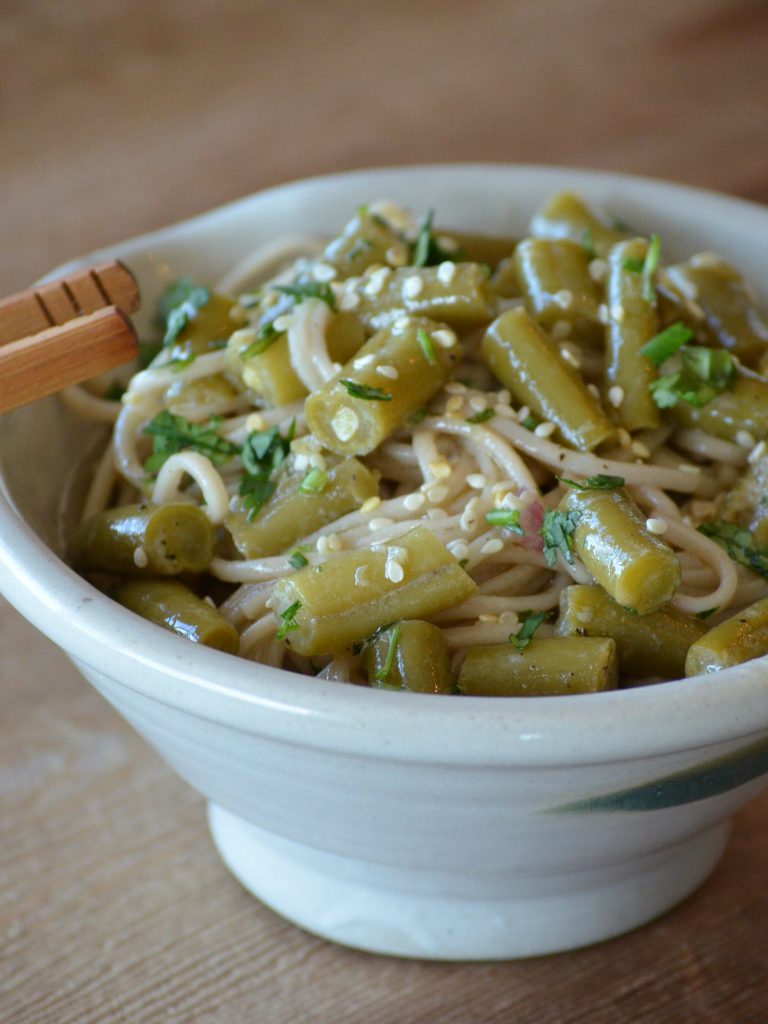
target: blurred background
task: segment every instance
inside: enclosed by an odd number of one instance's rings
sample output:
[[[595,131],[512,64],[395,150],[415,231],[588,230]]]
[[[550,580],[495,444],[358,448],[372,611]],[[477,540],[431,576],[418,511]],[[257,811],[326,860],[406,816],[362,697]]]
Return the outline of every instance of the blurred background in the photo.
[[[98,0],[0,0],[0,216],[5,242],[0,252],[0,280],[6,290],[26,285],[59,262],[89,249],[165,224],[277,182],[346,168],[431,161],[501,161],[573,164],[669,178],[756,199],[768,199],[768,84],[768,4],[763,0],[646,0],[638,4],[608,0],[324,0]]]
[[[665,178],[768,203],[768,1],[757,0],[329,0],[0,0],[0,295],[21,289],[69,258],[192,215],[274,183],[348,168],[447,161],[533,162],[600,168]],[[649,927],[602,947],[524,963],[448,965],[378,959],[328,945],[285,923],[242,891],[217,858],[207,834],[203,803],[83,681],[60,653],[0,600],[0,836],[0,1021],[4,1024],[331,1024],[472,1024],[513,1020],[518,1024],[765,1024],[768,1014],[763,952],[768,916],[766,794],[739,815],[732,844],[714,876],[694,898]]]

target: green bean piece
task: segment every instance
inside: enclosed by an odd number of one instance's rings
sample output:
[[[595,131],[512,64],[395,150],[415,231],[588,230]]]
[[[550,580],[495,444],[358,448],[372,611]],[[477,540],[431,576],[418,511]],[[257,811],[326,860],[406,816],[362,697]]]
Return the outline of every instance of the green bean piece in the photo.
[[[742,367],[738,367],[734,380],[730,387],[718,394],[704,406],[697,408],[684,401],[680,401],[668,411],[677,422],[687,427],[695,427],[722,439],[736,441],[740,432],[746,431],[758,441],[768,438],[768,380]]]
[[[379,628],[400,619],[427,618],[439,611],[457,604],[476,593],[478,587],[443,544],[425,526],[417,528],[385,545],[343,552],[318,566],[305,568],[278,582],[273,589],[271,603],[278,620],[282,622],[286,642],[301,655],[336,654],[369,637]]]
[[[376,333],[334,379],[306,399],[305,408],[309,428],[324,446],[341,455],[361,455],[369,453],[406,421],[411,414],[425,405],[447,380],[460,355],[460,347],[452,330],[428,320],[408,317]]]
[[[190,641],[231,654],[237,654],[239,650],[239,635],[234,626],[215,608],[177,580],[161,579],[142,579],[123,582],[110,591],[110,595],[120,604],[146,619]]]
[[[375,265],[386,265],[393,261],[407,263],[410,254],[408,246],[387,222],[364,206],[359,208],[342,233],[328,244],[323,254],[323,261],[334,267],[340,279],[362,275],[368,267]]]
[[[439,242],[444,237],[455,243],[457,255],[461,261],[487,265],[492,270],[496,269],[501,262],[512,255],[518,243],[518,239],[511,236],[500,236],[452,230],[444,230],[438,227],[433,231]]]
[[[213,416],[229,410],[242,391],[227,377],[222,374],[217,374],[188,381],[183,378],[170,385],[165,394],[166,404],[171,413],[192,419],[199,418],[199,411],[202,405]]]
[[[627,237],[628,231],[608,228],[590,211],[581,198],[571,192],[556,193],[534,216],[531,227],[531,233],[535,238],[568,239],[582,245],[593,255],[606,257],[611,247]]]
[[[609,317],[605,332],[607,355],[605,378],[606,389],[621,388],[621,398],[616,407],[615,417],[620,426],[630,431],[658,427],[660,421],[659,410],[648,387],[658,375],[650,359],[641,354],[641,348],[659,332],[659,318],[655,304],[649,300],[642,271],[635,268],[643,266],[649,246],[645,239],[635,238],[618,244],[611,249],[608,257],[607,302]]]
[[[256,518],[249,522],[246,512],[233,512],[224,521],[240,554],[247,559],[269,557],[285,551],[299,540],[357,508],[367,499],[378,494],[378,487],[375,479],[368,469],[353,457],[327,470],[327,479],[320,490],[307,492],[302,490],[305,473],[281,474],[274,493],[261,508]]]
[[[208,301],[198,309],[192,307],[189,311],[187,322],[174,341],[163,350],[162,363],[170,362],[176,366],[224,345],[231,335],[244,322],[244,314],[231,298],[217,293],[212,293]]]
[[[426,317],[447,324],[457,330],[467,330],[487,322],[492,316],[487,268],[475,263],[448,263],[445,270],[443,266],[390,268],[385,267],[372,270],[355,285],[354,293],[359,299],[354,311],[368,328],[378,330],[389,326],[405,315]]]
[[[686,661],[686,677],[716,672],[768,654],[768,598],[764,598],[745,608],[708,631],[690,647]]]
[[[500,298],[514,298],[521,297],[521,292],[514,257],[510,256],[499,263],[490,278],[489,285],[493,293]]]
[[[731,265],[714,254],[706,253],[694,257],[688,262],[667,267],[667,278],[684,299],[694,303],[700,308],[708,329],[721,345],[734,353],[745,365],[755,367],[762,358],[768,357],[768,322],[756,305],[750,289],[741,274]]]
[[[552,696],[597,692],[615,689],[618,675],[616,645],[612,639],[600,637],[559,637],[532,640],[524,650],[518,651],[508,644],[473,647],[468,651],[458,677],[458,691],[464,695],[509,697]]]
[[[671,548],[658,536],[650,533],[645,527],[645,517],[623,489],[611,490],[581,490],[570,488],[561,503],[561,508],[575,514],[576,524],[573,534],[574,549],[594,578],[617,603],[643,616],[659,610],[671,597],[682,579],[679,561]]]
[[[572,585],[562,591],[560,605],[560,615],[556,631],[558,635],[599,636],[612,638],[616,644],[619,670],[622,676],[676,679],[684,677],[686,656],[690,646],[706,632],[707,626],[699,619],[685,615],[670,607],[645,615],[634,615],[611,599],[601,586]]]
[[[554,423],[562,440],[582,451],[591,450],[614,434],[614,427],[586,386],[579,373],[562,359],[555,344],[524,308],[517,307],[506,311],[491,324],[483,338],[482,347],[484,361],[491,371],[512,393],[518,402],[528,406],[539,419]]]
[[[265,347],[249,355],[257,336],[251,331],[242,331],[232,336],[228,348],[228,364],[230,372],[242,377],[244,384],[262,397],[273,407],[293,402],[305,397],[308,392],[291,363],[287,333],[281,333]],[[337,362],[347,362],[365,342],[365,328],[355,315],[348,312],[337,312],[331,319],[327,329],[326,342],[330,357]]]
[[[571,325],[574,335],[585,340],[602,337],[602,330],[598,317],[598,309],[601,302],[601,293],[589,272],[591,256],[584,246],[568,239],[541,239],[529,238],[520,243],[515,251],[514,260],[520,288],[530,313],[545,329],[550,330],[557,321],[564,321]]]
[[[731,491],[727,494],[720,512],[721,519],[748,529],[754,534],[756,544],[760,547],[768,546],[768,478],[768,453],[765,453],[748,465]]]
[[[185,572],[198,573],[207,569],[213,557],[215,530],[203,509],[193,505],[180,503],[163,505],[139,504],[116,507],[93,515],[78,528],[71,545],[69,555],[73,567],[80,571],[116,573],[134,576],[174,576]]]
[[[364,662],[371,687],[394,689],[398,688],[414,692],[431,693],[451,693],[453,689],[448,646],[442,631],[439,627],[422,620],[405,620],[377,632],[365,647]]]

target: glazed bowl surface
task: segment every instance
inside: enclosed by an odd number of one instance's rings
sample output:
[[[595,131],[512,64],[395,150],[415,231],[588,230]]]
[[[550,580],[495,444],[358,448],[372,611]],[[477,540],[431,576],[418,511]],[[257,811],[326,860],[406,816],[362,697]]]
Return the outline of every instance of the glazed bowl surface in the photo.
[[[660,914],[694,890],[711,871],[724,849],[733,813],[765,786],[768,775],[768,659],[760,659],[713,676],[589,696],[520,699],[451,697],[379,691],[298,676],[189,644],[124,611],[71,571],[61,558],[83,480],[104,433],[74,418],[55,397],[0,418],[0,590],[31,622],[63,648],[83,674],[208,802],[211,832],[225,862],[250,891],[292,921],[331,940],[382,953],[441,959],[481,959],[522,957],[572,948],[619,934]],[[669,256],[715,248],[754,280],[768,261],[768,211],[743,201],[651,180],[562,168],[456,165],[353,172],[280,186],[180,224],[115,246],[59,269],[71,270],[107,255],[125,260],[139,280],[144,302],[138,327],[147,329],[156,299],[170,280],[185,275],[211,282],[256,246],[288,233],[333,234],[358,205],[385,196],[421,212],[434,208],[446,226],[521,235],[537,205],[558,189],[571,189],[621,219],[660,233]]]

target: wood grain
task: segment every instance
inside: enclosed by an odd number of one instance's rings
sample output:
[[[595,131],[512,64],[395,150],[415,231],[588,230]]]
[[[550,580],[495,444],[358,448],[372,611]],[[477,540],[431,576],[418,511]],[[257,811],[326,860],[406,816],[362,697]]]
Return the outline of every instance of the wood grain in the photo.
[[[474,0],[471,5],[432,0],[325,0],[156,0],[151,4],[125,0],[4,0],[0,7],[0,294],[10,294],[75,255],[179,219],[274,182],[349,167],[447,160],[543,162],[592,166],[669,178],[768,202],[767,6],[762,0],[649,0],[633,5],[609,0]],[[700,891],[669,915],[637,932],[594,949],[511,964],[445,965],[382,959],[334,947],[285,923],[244,893],[220,865],[206,833],[202,804],[80,678],[63,657],[5,606],[0,606],[0,1016],[2,1024],[421,1024],[617,1024],[766,1024],[768,1008],[763,952],[768,934],[768,795],[741,813],[723,863]]]

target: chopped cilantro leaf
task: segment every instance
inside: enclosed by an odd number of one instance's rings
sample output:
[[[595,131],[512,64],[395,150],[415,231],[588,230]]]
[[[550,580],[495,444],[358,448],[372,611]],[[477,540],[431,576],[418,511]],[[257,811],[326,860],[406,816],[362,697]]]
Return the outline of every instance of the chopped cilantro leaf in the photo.
[[[664,375],[649,385],[655,401],[660,408],[674,407],[680,401],[684,401],[697,408],[701,408],[730,386],[736,373],[736,368],[732,355],[724,349],[708,348],[701,346],[685,346],[680,351],[683,365],[679,371]]]
[[[257,333],[256,339],[243,349],[239,354],[240,359],[244,361],[262,353],[274,343],[284,332],[277,331],[272,320],[261,325]]]
[[[574,511],[547,510],[544,515],[544,520],[540,531],[544,542],[544,556],[548,566],[552,567],[556,564],[558,550],[569,564],[574,565],[573,546],[573,534],[578,523],[578,514]]]
[[[306,567],[309,563],[303,552],[297,548],[291,554],[288,560],[291,567],[295,569],[300,569]]]
[[[400,634],[400,625],[396,624],[391,630],[389,637],[389,644],[386,656],[382,666],[375,673],[375,680],[379,683],[385,683],[391,674],[399,642]]]
[[[643,298],[649,303],[655,305],[656,301],[655,280],[655,275],[659,265],[661,253],[661,242],[660,237],[656,234],[652,234],[642,269],[643,281]]]
[[[645,261],[635,257],[632,257],[625,259],[622,266],[624,270],[638,274],[642,273]]]
[[[317,467],[313,467],[307,474],[302,481],[299,487],[300,493],[307,495],[315,495],[321,493],[329,481],[329,476],[327,472]]]
[[[466,422],[473,424],[480,424],[488,421],[495,416],[495,412],[493,409],[487,408],[476,413],[466,419]]]
[[[434,216],[434,211],[430,210],[423,221],[420,231],[413,248],[411,263],[413,267],[423,267],[435,265],[445,261],[457,262],[459,253],[450,253],[441,247],[433,233],[432,228]]]
[[[187,325],[210,300],[212,295],[208,288],[196,285],[191,279],[185,277],[171,284],[166,290],[160,300],[160,313],[165,323],[165,332],[162,344],[167,347],[175,341]]]
[[[335,296],[331,287],[327,282],[310,281],[305,283],[290,285],[275,285],[275,290],[293,297],[297,305],[307,298],[316,298],[322,300],[334,311],[336,310]]]
[[[694,331],[684,323],[679,321],[657,334],[640,349],[640,353],[648,358],[658,368],[669,358],[694,337]]]
[[[623,477],[604,474],[598,474],[579,482],[563,477],[558,477],[559,480],[571,487],[581,490],[612,490],[624,487],[625,481]]]
[[[277,427],[251,433],[244,444],[241,453],[241,457],[245,471],[239,485],[239,493],[243,500],[243,505],[248,513],[248,519],[252,520],[275,491],[274,477],[281,468],[288,454],[295,429],[295,420],[289,429],[286,437],[281,436]]]
[[[170,455],[186,450],[193,450],[206,456],[215,464],[222,464],[240,453],[238,446],[220,436],[217,431],[219,420],[215,418],[206,423],[193,423],[181,416],[174,415],[168,410],[163,410],[146,425],[143,432],[153,438],[153,454],[145,461],[144,468],[150,474],[156,474]]]
[[[747,529],[726,521],[715,521],[699,525],[698,531],[713,540],[726,551],[730,558],[740,564],[768,578],[768,547],[758,547],[753,534]]]
[[[417,341],[429,365],[433,366],[437,365],[437,358],[433,342],[431,337],[424,328],[419,328],[417,332]]]
[[[302,606],[302,602],[298,600],[293,603],[280,614],[282,624],[279,628],[276,635],[278,639],[285,639],[288,633],[300,629],[299,625],[296,621],[296,616]]]
[[[541,624],[549,618],[550,613],[546,611],[534,614],[530,613],[524,615],[521,625],[517,633],[511,633],[508,638],[508,642],[519,651],[524,650],[529,644],[534,634]]]
[[[343,379],[340,382],[345,388],[350,396],[365,400],[386,401],[391,401],[393,396],[385,390],[374,387],[368,387],[351,380]]]
[[[533,415],[528,415],[525,419],[521,421],[521,425],[526,429],[530,431],[534,431],[539,422]]]
[[[524,531],[520,522],[520,512],[516,509],[504,509],[500,508],[489,511],[485,516],[485,520],[489,525],[500,526],[518,535],[524,535]]]

